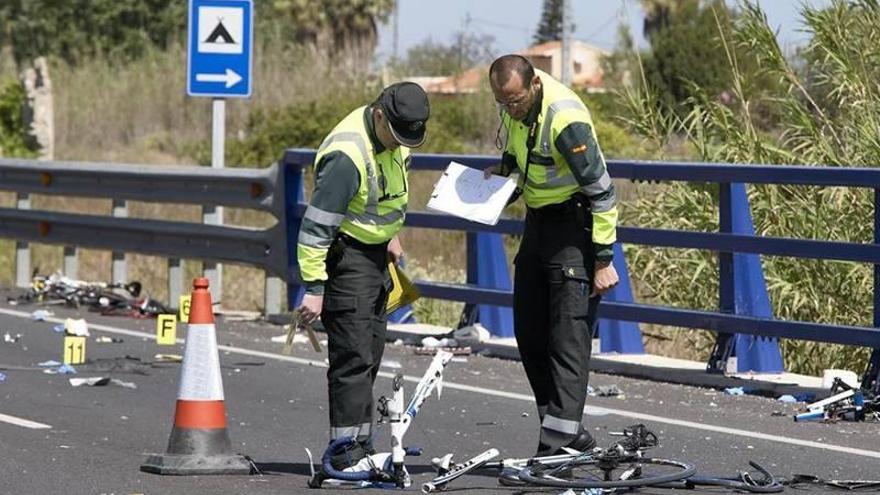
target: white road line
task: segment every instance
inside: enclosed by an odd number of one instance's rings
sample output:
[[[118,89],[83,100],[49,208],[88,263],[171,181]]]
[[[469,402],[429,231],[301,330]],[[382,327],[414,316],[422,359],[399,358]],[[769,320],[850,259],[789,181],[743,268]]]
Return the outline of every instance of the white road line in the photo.
[[[597,415],[610,414],[640,420],[726,434],[787,444],[880,459],[880,451],[867,450],[797,439],[721,426],[705,424],[671,418],[616,409],[587,406],[583,409],[586,414]],[[219,345],[219,350],[226,352],[270,359],[304,365],[327,367],[324,362],[231,346]],[[444,381],[443,387],[497,397],[532,402],[534,398],[529,395],[509,392]],[[91,323],[88,328],[116,334],[136,337],[155,338],[154,334]],[[0,308],[0,314],[26,318],[30,318],[30,313]],[[421,377],[405,375],[405,380],[416,383],[420,381]],[[379,375],[388,378],[393,378],[396,374],[387,372],[380,372]],[[47,318],[48,322],[63,323],[63,319]],[[177,339],[178,343],[182,344],[184,339]]]
[[[36,429],[48,429],[52,428],[51,425],[44,424],[13,416],[0,413],[0,422],[3,422],[27,428]]]

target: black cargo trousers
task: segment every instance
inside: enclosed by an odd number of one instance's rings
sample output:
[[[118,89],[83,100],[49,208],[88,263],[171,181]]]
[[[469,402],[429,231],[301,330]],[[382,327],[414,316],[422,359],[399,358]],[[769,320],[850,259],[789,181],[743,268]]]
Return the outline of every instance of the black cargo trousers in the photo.
[[[600,296],[590,298],[594,271],[594,251],[591,239],[592,220],[587,199],[579,193],[563,203],[527,211],[524,234],[515,262],[514,301],[514,330],[523,365],[536,400],[541,426],[537,455],[550,455],[579,436],[587,391],[592,338],[597,322],[597,312]]]
[[[355,437],[363,443],[369,443],[372,430],[374,404],[373,399],[373,384],[378,373],[385,345],[387,318],[386,305],[392,284],[388,268],[387,243],[372,245],[362,243],[346,235],[340,235],[330,247],[326,263],[328,276],[325,288],[321,318],[328,336],[329,371],[328,375],[330,438]]]

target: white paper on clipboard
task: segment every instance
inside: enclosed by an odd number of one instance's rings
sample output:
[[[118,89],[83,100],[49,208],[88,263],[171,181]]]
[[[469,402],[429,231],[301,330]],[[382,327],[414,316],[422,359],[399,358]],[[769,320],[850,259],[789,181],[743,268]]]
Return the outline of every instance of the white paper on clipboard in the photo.
[[[431,210],[445,213],[472,221],[490,225],[496,225],[501,214],[516,186],[514,179],[492,175],[486,180],[482,170],[474,169],[453,161],[449,165],[435,186],[427,206]]]

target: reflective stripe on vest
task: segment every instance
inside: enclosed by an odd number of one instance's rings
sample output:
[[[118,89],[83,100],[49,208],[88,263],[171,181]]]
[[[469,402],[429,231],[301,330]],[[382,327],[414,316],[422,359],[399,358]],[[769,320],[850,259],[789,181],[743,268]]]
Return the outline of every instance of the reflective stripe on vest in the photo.
[[[405,212],[394,210],[383,216],[378,213],[378,183],[375,165],[368,152],[367,147],[362,135],[356,132],[341,132],[328,137],[321,145],[318,152],[322,151],[332,144],[338,142],[350,142],[355,144],[359,151],[367,172],[368,195],[365,207],[365,212],[361,214],[350,211],[346,213],[345,218],[353,222],[376,225],[390,225],[399,221],[403,216]]]
[[[550,143],[550,138],[554,117],[559,111],[571,109],[581,109],[587,111],[582,102],[578,100],[567,99],[554,102],[548,106],[547,111],[542,127],[540,147],[541,154],[552,154],[552,143]]]
[[[328,137],[321,146],[318,151],[319,153],[335,142],[350,142],[355,144],[359,151],[367,172],[368,196],[365,208],[366,212],[371,213],[378,217],[378,182],[376,176],[375,166],[368,151],[366,143],[362,135],[356,132],[341,132]]]
[[[528,185],[536,189],[553,189],[559,187],[571,186],[577,184],[576,178],[571,174],[559,176],[559,168],[555,163],[552,156],[552,143],[550,143],[550,139],[554,118],[558,112],[570,109],[579,109],[586,110],[582,102],[578,100],[568,99],[553,102],[546,108],[546,115],[542,123],[541,134],[539,146],[534,152],[543,161],[548,161],[553,163],[541,166],[545,172],[545,181],[540,183],[536,182],[530,178],[527,178]]]

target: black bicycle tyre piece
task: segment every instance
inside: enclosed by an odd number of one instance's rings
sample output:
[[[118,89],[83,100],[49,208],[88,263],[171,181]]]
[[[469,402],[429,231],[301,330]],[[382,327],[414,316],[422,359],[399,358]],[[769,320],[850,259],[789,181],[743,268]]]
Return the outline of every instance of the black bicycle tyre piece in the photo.
[[[746,483],[739,479],[705,476],[695,475],[674,484],[664,484],[660,487],[667,488],[686,488],[690,489],[699,487],[710,486],[722,487],[744,492],[753,493],[779,493],[784,491],[784,486],[780,483],[776,481],[766,485],[754,485]]]
[[[680,487],[689,488],[694,488],[702,486],[716,486],[723,487],[750,493],[778,493],[784,491],[784,485],[778,480],[766,469],[755,461],[749,461],[750,466],[754,469],[761,475],[760,479],[756,478],[749,472],[741,472],[738,477],[717,477],[701,475],[696,475],[672,484],[662,485],[663,487],[676,488]]]
[[[620,464],[626,464],[630,466],[634,464],[644,465],[667,466],[680,469],[679,470],[657,476],[612,480],[565,479],[553,477],[545,477],[540,473],[548,467],[539,464],[527,466],[520,470],[518,475],[521,480],[532,485],[562,488],[631,488],[652,486],[682,480],[693,476],[697,470],[693,465],[674,460],[642,457],[632,457],[620,460]],[[564,466],[575,468],[579,466],[598,464],[601,460],[594,458],[587,458],[583,459],[574,459]],[[552,469],[559,469],[558,465]]]

